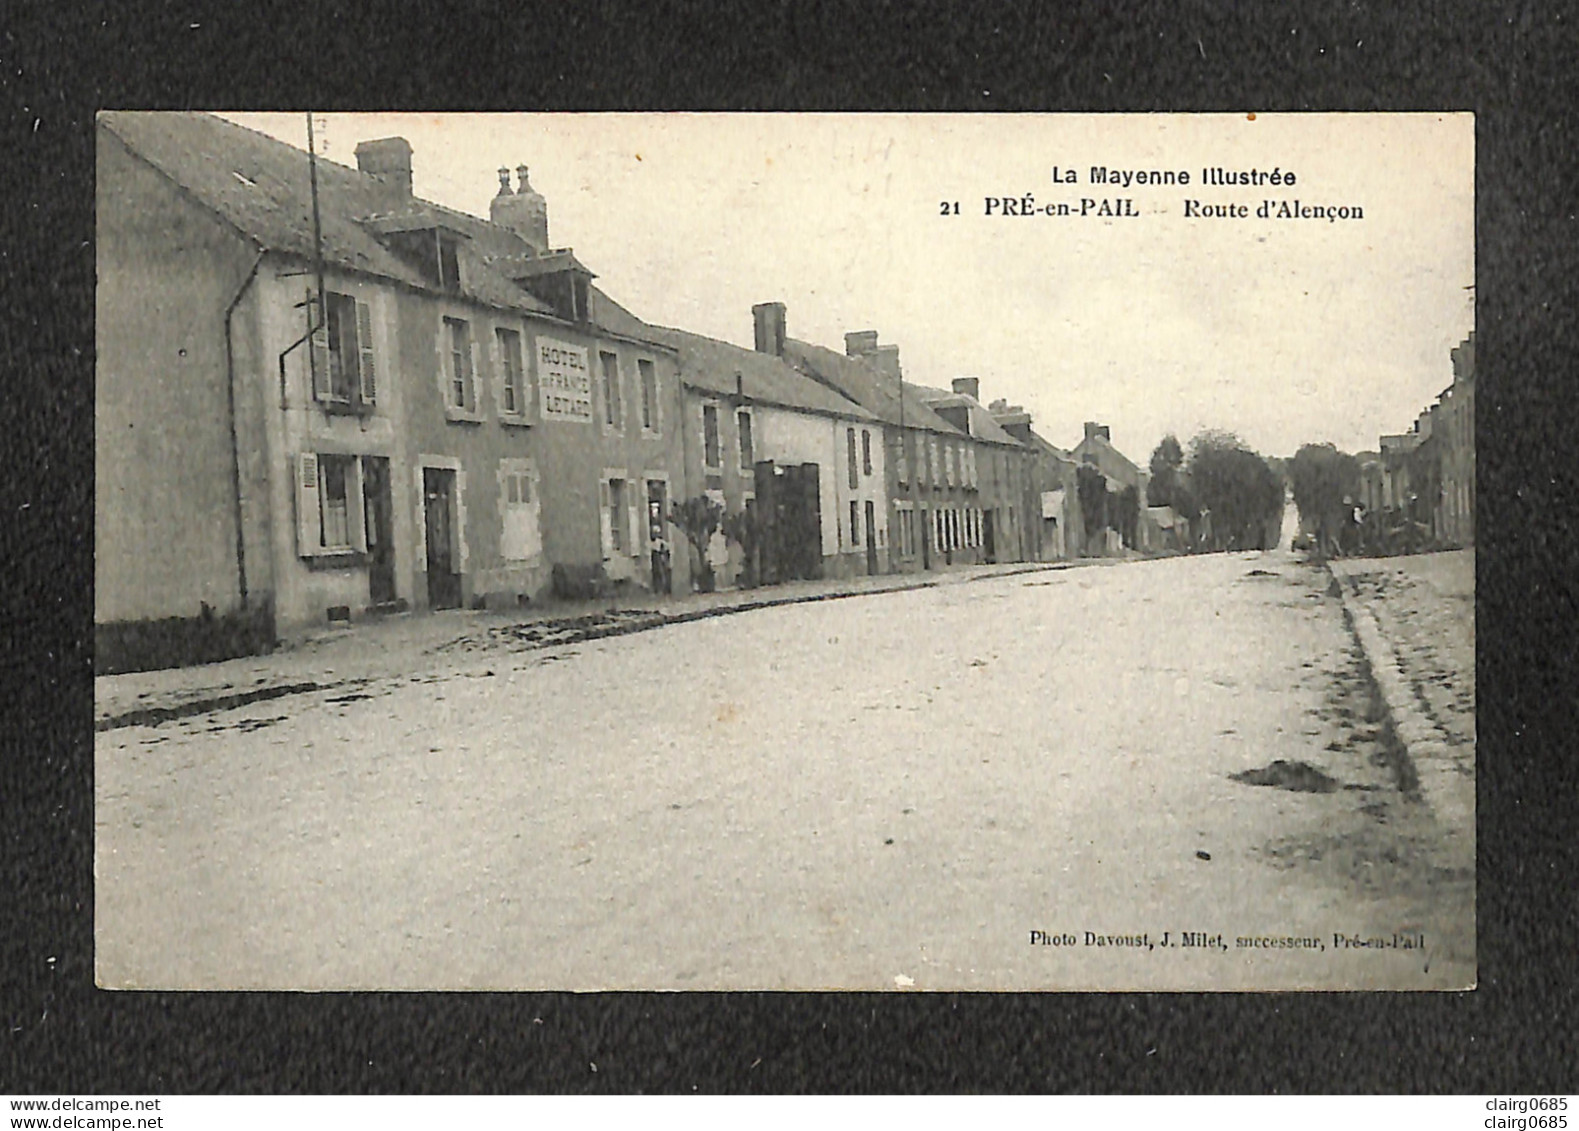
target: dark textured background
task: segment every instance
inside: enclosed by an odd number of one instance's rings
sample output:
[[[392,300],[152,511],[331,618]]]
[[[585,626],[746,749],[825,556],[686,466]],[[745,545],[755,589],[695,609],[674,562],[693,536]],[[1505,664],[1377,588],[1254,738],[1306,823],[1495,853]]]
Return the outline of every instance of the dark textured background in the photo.
[[[762,4],[749,14],[681,5],[446,8],[394,14],[328,2],[302,17],[233,6],[18,4],[0,28],[0,87],[5,101],[0,253],[4,300],[4,548],[5,714],[0,776],[0,1092],[465,1091],[1577,1091],[1574,976],[1579,937],[1574,765],[1573,576],[1576,155],[1574,22],[1561,7],[1526,3],[1312,5],[1299,15],[1231,4],[919,5]],[[306,109],[866,109],[1026,111],[1473,109],[1477,112],[1479,451],[1480,990],[1456,995],[350,995],[101,993],[92,986],[92,115],[97,108]]]

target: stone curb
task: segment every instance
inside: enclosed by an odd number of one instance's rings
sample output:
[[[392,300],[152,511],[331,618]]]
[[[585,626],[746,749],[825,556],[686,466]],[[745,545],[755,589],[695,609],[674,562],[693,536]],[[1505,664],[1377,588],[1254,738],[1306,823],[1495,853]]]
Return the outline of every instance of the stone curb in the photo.
[[[1475,819],[1475,781],[1472,750],[1467,758],[1450,737],[1423,711],[1393,647],[1382,632],[1374,612],[1330,565],[1326,565],[1367,661],[1374,682],[1382,698],[1423,800],[1428,804],[1451,838],[1461,839],[1473,860]]]
[[[769,608],[964,584],[1119,560],[1096,558],[1044,563],[1021,563],[1009,568],[964,574],[915,574],[916,581],[865,587],[844,587],[823,592],[754,597],[697,608],[652,609],[649,616],[632,623],[611,625],[607,629],[590,631],[581,642]],[[363,675],[322,680],[283,677],[240,692],[183,698],[178,690],[155,698],[130,710],[100,715],[95,719],[95,732],[137,725],[155,725],[176,719],[227,710],[260,701],[365,683],[378,674]],[[555,647],[559,642],[544,642],[539,648]],[[742,592],[761,593],[761,589]]]

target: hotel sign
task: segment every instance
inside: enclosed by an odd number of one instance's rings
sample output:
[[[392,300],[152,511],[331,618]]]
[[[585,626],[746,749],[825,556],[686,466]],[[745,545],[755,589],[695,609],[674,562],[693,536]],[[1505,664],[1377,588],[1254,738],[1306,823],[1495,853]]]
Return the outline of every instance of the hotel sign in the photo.
[[[544,419],[584,423],[591,423],[593,415],[591,376],[588,361],[588,350],[584,347],[548,338],[538,338],[536,353],[542,415]]]

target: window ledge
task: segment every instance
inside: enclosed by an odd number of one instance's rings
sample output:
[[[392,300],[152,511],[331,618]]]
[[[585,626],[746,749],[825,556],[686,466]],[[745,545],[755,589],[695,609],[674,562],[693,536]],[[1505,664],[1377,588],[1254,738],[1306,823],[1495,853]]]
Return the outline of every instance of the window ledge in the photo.
[[[499,413],[498,418],[499,423],[504,426],[523,428],[530,428],[534,423],[523,413]]]
[[[452,406],[445,406],[445,417],[447,421],[465,423],[482,423],[484,419],[479,411],[472,409],[459,408]]]
[[[367,417],[373,415],[376,410],[374,405],[370,403],[341,401],[332,401],[316,400],[317,405],[326,415]]]
[[[369,561],[369,555],[362,551],[350,549],[342,551],[328,551],[301,558],[310,568],[323,569],[340,569],[363,565]]]

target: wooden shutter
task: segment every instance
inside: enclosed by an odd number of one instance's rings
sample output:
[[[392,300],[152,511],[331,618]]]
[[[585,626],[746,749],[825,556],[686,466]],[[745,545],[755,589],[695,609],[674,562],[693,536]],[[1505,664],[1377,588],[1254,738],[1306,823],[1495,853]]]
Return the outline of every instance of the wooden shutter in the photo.
[[[325,315],[327,309],[320,304],[318,296],[309,291],[308,324],[317,328],[312,331],[309,352],[313,397],[321,402],[332,398],[329,345]]]
[[[320,474],[318,459],[315,453],[305,452],[296,456],[296,491],[298,550],[299,556],[312,556],[321,553]]]
[[[612,541],[613,533],[610,521],[610,488],[609,483],[605,478],[599,481],[599,509],[600,532],[602,556],[606,559],[612,555]]]
[[[646,543],[641,522],[641,513],[638,507],[638,493],[635,489],[638,480],[626,480],[627,511],[629,534],[627,545],[629,553],[634,557],[640,557],[642,548]]]
[[[361,301],[356,301],[356,308],[359,357],[360,397],[363,403],[374,404],[376,392],[376,378],[371,314],[369,304]]]
[[[366,552],[368,547],[366,527],[363,463],[362,458],[354,458],[349,461],[346,479],[348,542],[357,551]]]

